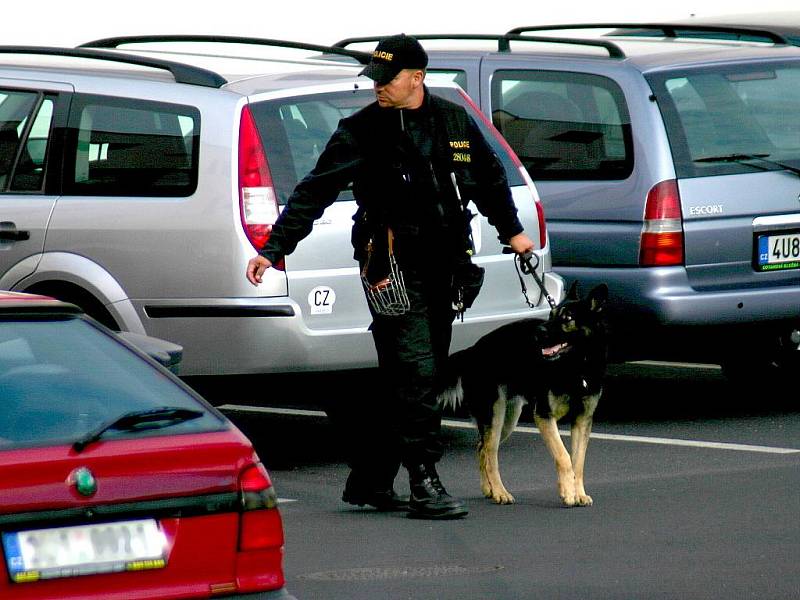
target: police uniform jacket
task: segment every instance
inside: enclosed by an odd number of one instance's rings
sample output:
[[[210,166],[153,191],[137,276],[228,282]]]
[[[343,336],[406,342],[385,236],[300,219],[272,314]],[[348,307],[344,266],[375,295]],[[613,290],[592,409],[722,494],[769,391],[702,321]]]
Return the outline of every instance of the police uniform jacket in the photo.
[[[336,199],[339,193],[351,184],[358,209],[355,215],[352,238],[356,260],[363,261],[369,240],[380,249],[390,228],[394,234],[394,253],[402,266],[418,264],[440,264],[445,267],[464,257],[469,245],[469,214],[463,209],[470,199],[497,230],[502,242],[523,231],[507,182],[504,169],[472,119],[461,106],[429,93],[426,87],[423,107],[414,110],[379,107],[377,101],[341,120],[314,168],[295,188],[260,254],[273,262],[292,252],[300,241],[310,233],[314,222]],[[461,201],[452,182],[454,174]]]

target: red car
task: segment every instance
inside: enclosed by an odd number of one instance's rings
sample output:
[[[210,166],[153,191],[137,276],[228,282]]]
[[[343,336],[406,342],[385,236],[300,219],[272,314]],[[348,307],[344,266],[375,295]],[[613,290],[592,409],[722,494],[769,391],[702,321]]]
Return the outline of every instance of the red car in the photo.
[[[232,423],[161,366],[126,340],[85,317],[75,306],[42,297],[0,291],[0,599],[117,600],[180,598],[292,599],[284,587],[282,523],[273,486],[251,443]]]

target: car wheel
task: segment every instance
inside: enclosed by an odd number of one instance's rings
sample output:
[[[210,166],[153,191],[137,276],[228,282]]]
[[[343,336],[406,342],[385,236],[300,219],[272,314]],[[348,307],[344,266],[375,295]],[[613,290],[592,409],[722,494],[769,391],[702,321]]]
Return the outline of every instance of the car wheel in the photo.
[[[728,354],[721,363],[723,372],[736,388],[746,392],[754,389],[767,390],[778,390],[787,389],[792,382],[796,385],[800,363],[800,325],[788,331],[773,335],[756,344],[748,344],[747,348]],[[752,349],[757,347],[757,352]]]

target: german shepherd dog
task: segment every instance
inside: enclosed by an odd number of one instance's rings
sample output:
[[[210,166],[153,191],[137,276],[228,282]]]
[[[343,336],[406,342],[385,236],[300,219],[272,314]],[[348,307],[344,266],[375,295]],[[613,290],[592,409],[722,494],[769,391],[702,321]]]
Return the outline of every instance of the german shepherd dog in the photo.
[[[479,435],[478,452],[481,489],[484,495],[499,504],[512,504],[515,500],[505,487],[500,477],[498,454],[500,445],[514,430],[524,405],[531,402],[535,423],[556,465],[559,495],[565,506],[590,506],[593,501],[584,488],[584,462],[595,410],[601,395],[607,356],[606,330],[603,310],[608,294],[608,287],[603,284],[594,288],[585,299],[579,299],[574,284],[564,302],[552,309],[548,320],[526,319],[507,324],[485,335],[473,346],[450,356],[446,388],[439,396],[442,404],[456,409],[463,401],[476,421]],[[566,450],[557,428],[557,420],[571,416],[571,455]]]

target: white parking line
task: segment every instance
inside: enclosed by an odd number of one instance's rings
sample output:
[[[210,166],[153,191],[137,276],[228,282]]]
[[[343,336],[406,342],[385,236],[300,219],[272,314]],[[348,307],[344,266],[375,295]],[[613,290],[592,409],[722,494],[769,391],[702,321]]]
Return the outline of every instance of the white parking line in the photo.
[[[775,454],[795,454],[800,453],[800,449],[731,443],[639,436],[612,434],[606,434],[592,431],[591,438],[626,442],[725,450]],[[320,411],[271,407],[249,406],[230,404],[218,406],[220,410],[232,412],[246,412],[302,416],[327,417],[325,411]],[[474,422],[449,419],[443,419],[442,424],[448,427],[464,429],[475,429]],[[517,426],[514,432],[540,434],[537,428],[526,426]],[[569,436],[569,431],[561,431],[562,435]]]
[[[713,449],[742,451],[778,454],[789,454],[800,453],[800,449],[729,443],[690,440],[671,438],[665,438],[611,434],[605,434],[593,431],[590,438],[628,442]],[[471,423],[452,420],[443,420],[443,423],[450,427],[467,429],[475,426]],[[538,428],[526,426],[516,426],[515,432],[539,434]],[[569,436],[571,432],[564,430],[560,430],[561,435]]]

